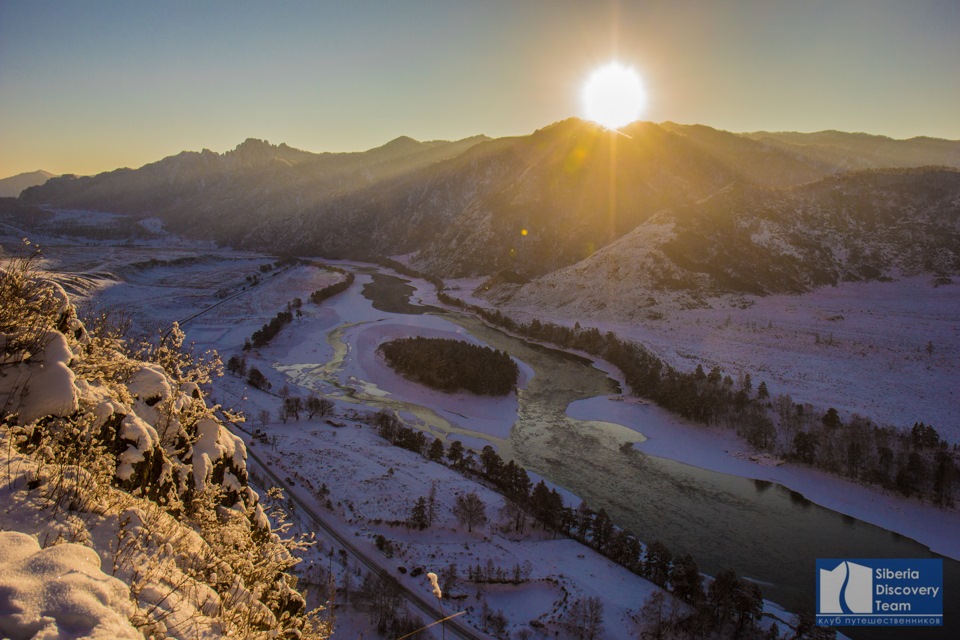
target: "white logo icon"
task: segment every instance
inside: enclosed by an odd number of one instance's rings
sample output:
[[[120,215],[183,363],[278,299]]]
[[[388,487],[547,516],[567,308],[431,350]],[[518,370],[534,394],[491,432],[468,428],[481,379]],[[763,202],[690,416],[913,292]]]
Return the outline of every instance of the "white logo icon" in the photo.
[[[872,614],[873,569],[847,561],[843,561],[833,570],[820,569],[819,614]]]

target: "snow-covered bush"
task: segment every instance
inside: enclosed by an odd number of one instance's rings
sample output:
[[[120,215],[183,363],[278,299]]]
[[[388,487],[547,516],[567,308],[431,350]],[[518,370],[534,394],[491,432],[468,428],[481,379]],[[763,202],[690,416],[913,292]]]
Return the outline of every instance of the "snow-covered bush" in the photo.
[[[304,541],[287,538],[285,526],[273,527],[248,482],[245,446],[222,422],[241,418],[205,401],[201,387],[221,372],[215,352],[198,358],[183,349],[184,333],[175,325],[154,344],[142,344],[134,351],[110,324],[97,319],[88,333],[62,288],[37,276],[32,257],[8,260],[0,274],[0,434],[6,472],[4,494],[15,505],[0,515],[0,528],[29,532],[45,546],[62,542],[89,544],[112,576],[122,580],[128,594],[128,620],[147,637],[328,637],[331,630],[307,609],[291,571]],[[0,554],[0,574],[5,574],[14,561]]]

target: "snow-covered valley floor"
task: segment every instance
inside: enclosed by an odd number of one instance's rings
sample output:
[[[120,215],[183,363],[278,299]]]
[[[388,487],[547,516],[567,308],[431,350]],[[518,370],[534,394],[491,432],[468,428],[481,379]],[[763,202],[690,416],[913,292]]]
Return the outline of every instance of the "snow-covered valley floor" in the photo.
[[[717,365],[735,378],[749,372],[755,384],[765,380],[772,396],[788,394],[797,402],[837,408],[845,417],[855,413],[905,429],[922,420],[956,443],[960,437],[960,283],[939,284],[932,276],[915,276],[891,282],[843,283],[801,295],[733,296],[706,299],[709,308],[686,309],[664,298],[654,311],[626,307],[627,301],[610,301],[610,309],[576,312],[562,308],[549,315],[533,305],[506,306],[503,310],[519,319],[538,318],[572,326],[575,322],[639,341],[679,370],[690,371],[701,363],[706,371]],[[469,279],[450,283],[455,296],[486,307],[489,302],[472,294],[481,280]]]
[[[365,393],[402,399],[430,410],[442,421],[420,425],[441,436],[445,420],[458,429],[456,437],[477,450],[487,441],[495,445],[507,436],[517,400],[480,400],[426,391],[397,376],[371,352],[378,342],[404,334],[455,335],[471,340],[460,328],[436,316],[404,316],[377,311],[360,294],[364,276],[348,291],[318,306],[305,303],[302,316],[265,348],[248,354],[248,366],[259,367],[273,384],[272,394],[256,390],[229,374],[215,383],[214,397],[226,406],[237,406],[248,415],[247,429],[263,427],[276,446],[258,442],[252,448],[295,481],[298,495],[328,513],[333,522],[383,560],[395,575],[413,588],[430,589],[423,576],[410,578],[411,569],[440,572],[454,562],[463,578],[469,565],[494,566],[527,578],[523,586],[462,586],[450,593],[466,597],[458,602],[476,622],[485,602],[492,611],[502,610],[516,632],[532,619],[555,622],[573,599],[600,594],[606,605],[606,638],[636,637],[632,617],[657,587],[569,540],[554,540],[538,530],[522,541],[497,529],[502,497],[442,466],[383,442],[363,420],[368,411],[321,377],[301,375],[305,366],[321,365],[339,356],[327,333],[343,324],[340,385],[355,383]],[[770,322],[769,315],[785,309],[772,308],[762,315],[764,300],[747,309],[695,310],[683,319],[650,326],[600,325],[648,341],[662,355],[683,368],[715,363],[732,372],[750,371],[767,382],[773,392],[883,418],[885,405],[900,407],[904,415],[923,405],[890,397],[874,390],[861,364],[859,381],[843,395],[820,397],[817,389],[832,389],[836,376],[854,376],[856,368],[847,349],[859,349],[861,330],[835,331],[831,344],[806,350],[801,343],[811,327],[853,325],[846,319],[870,316],[866,301],[855,312],[828,298],[810,309],[796,308],[797,321]],[[640,451],[725,473],[780,482],[820,504],[911,537],[950,557],[960,557],[960,546],[950,532],[960,528],[960,516],[789,464],[773,468],[749,459],[743,446],[727,434],[689,425],[649,405],[601,397],[570,405],[569,416],[626,425],[645,424]],[[130,257],[117,252],[107,267],[119,278],[98,280],[89,290],[92,306],[129,310],[143,331],[185,318],[221,300],[211,295],[219,289],[242,290],[244,278],[270,259],[253,254],[225,252],[204,262],[129,271]],[[264,277],[264,283],[190,321],[184,328],[199,350],[215,347],[225,358],[239,353],[245,339],[291,300],[334,282],[340,276],[312,267],[299,267]],[[960,317],[953,296],[925,312],[935,349],[932,357],[920,343],[917,359],[905,357],[917,348],[875,339],[878,348],[863,355],[872,370],[875,357],[915,364],[913,382],[928,393],[957,393],[956,377],[957,329],[948,319]],[[321,419],[279,421],[277,392],[286,383],[294,396],[323,391],[335,399],[334,426]],[[451,515],[455,495],[475,490],[485,502],[490,523],[469,533]],[[423,532],[385,523],[407,519],[417,498],[428,495],[434,483],[438,488],[437,524]],[[925,419],[940,428],[955,415],[939,400]],[[787,346],[776,368],[753,368],[762,358],[776,358],[778,340]],[[393,558],[387,558],[373,543],[378,534],[394,542]],[[875,405],[859,406],[854,402],[859,390],[878,396]],[[312,492],[324,483],[330,488],[330,510]],[[427,283],[418,283],[417,298],[436,304]],[[819,318],[834,303],[844,321]],[[256,418],[261,409],[272,414],[264,426]],[[339,562],[341,584],[351,562]],[[873,336],[886,335],[883,323],[876,323]],[[351,624],[341,628],[345,638],[359,627]],[[52,267],[71,269],[70,256]],[[74,266],[85,252],[74,249]],[[525,368],[521,386],[533,373]]]

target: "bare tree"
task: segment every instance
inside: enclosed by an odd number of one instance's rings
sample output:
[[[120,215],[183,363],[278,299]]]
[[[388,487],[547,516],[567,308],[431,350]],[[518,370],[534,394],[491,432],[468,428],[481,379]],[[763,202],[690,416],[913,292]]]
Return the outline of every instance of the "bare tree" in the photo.
[[[485,511],[486,505],[475,492],[457,496],[453,510],[453,513],[461,525],[466,524],[468,527],[468,532],[472,532],[472,526],[480,526],[486,523],[487,519]]]
[[[285,423],[287,418],[292,417],[299,421],[299,413],[303,408],[303,404],[301,398],[297,396],[293,396],[284,398],[281,411],[282,415],[281,418]]]
[[[640,612],[638,621],[641,626],[640,636],[641,640],[663,640],[669,636],[673,625],[673,609],[672,604],[667,602],[664,591],[657,589],[646,599]]]
[[[599,597],[592,596],[574,601],[567,613],[566,625],[571,632],[576,634],[580,640],[594,640],[601,635],[603,628],[603,602]]]
[[[389,575],[377,573],[369,573],[363,578],[360,594],[369,604],[371,621],[376,621],[378,629],[382,634],[395,619],[397,610],[403,599],[402,591],[398,582]]]
[[[321,417],[323,417],[329,413],[333,408],[333,403],[329,400],[325,398],[320,398],[315,395],[309,395],[304,406],[308,412],[309,418],[313,418],[317,414]]]

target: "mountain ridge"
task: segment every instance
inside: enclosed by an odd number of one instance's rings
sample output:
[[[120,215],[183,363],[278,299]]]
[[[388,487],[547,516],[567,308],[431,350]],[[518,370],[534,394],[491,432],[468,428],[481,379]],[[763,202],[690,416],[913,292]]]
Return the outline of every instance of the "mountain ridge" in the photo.
[[[184,152],[134,170],[124,169],[87,178],[63,177],[23,191],[22,202],[74,209],[93,209],[162,218],[173,231],[238,247],[294,254],[361,259],[412,253],[414,266],[430,274],[451,277],[511,272],[530,280],[578,263],[644,224],[659,212],[692,205],[734,184],[785,190],[856,170],[913,167],[936,164],[960,169],[960,142],[924,138],[900,141],[882,136],[837,132],[736,134],[701,125],[636,122],[615,133],[574,117],[545,126],[525,136],[422,142],[403,136],[364,152],[314,154],[252,138],[225,153]]]
[[[37,170],[30,172],[26,172],[5,178],[0,179],[0,197],[18,197],[22,191],[30,187],[41,185],[51,178],[57,175],[43,170]]]

